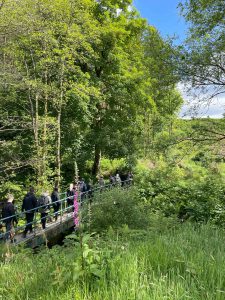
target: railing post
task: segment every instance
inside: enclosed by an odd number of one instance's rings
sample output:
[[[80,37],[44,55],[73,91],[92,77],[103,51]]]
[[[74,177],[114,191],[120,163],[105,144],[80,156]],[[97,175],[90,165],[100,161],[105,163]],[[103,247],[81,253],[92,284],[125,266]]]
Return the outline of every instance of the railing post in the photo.
[[[34,224],[33,222],[34,228],[34,237],[36,235],[36,231],[37,221],[36,223],[37,216],[37,212],[35,209],[34,214]]]
[[[63,205],[65,202],[65,198],[66,199],[64,196],[64,203],[63,202],[62,200],[60,203],[60,223],[62,223],[63,211]],[[65,195],[66,197],[66,192]]]
[[[120,189],[128,190],[134,184],[133,179],[129,179],[127,180],[121,181],[121,183],[109,184],[102,186],[93,187],[90,194],[90,199],[89,197],[89,193],[88,191],[81,193],[83,192],[78,192],[78,200],[80,208],[79,214],[80,220],[80,222],[83,222],[82,218],[83,210],[81,207],[84,203],[88,201],[88,213],[87,217],[89,229],[90,230],[92,219],[91,221],[92,216],[91,203],[93,195],[94,194],[101,200],[104,194],[105,193],[113,188]],[[58,200],[60,201],[60,223],[64,222],[63,221],[64,211],[66,215],[68,213],[67,196],[67,192],[63,192],[65,193],[62,193],[62,199]],[[38,232],[38,207],[31,211],[34,211],[34,218],[32,224],[34,225],[33,228],[33,236],[36,236]],[[16,212],[15,216],[17,216],[19,221],[19,219],[24,214],[22,213],[18,213]],[[26,224],[17,228],[16,231],[19,230],[26,228]],[[0,220],[4,222],[8,218],[4,218]],[[5,233],[0,233],[0,237],[5,235]]]
[[[65,191],[65,195],[64,199],[65,197],[64,202],[64,210],[67,214],[68,212],[67,199],[67,194]]]

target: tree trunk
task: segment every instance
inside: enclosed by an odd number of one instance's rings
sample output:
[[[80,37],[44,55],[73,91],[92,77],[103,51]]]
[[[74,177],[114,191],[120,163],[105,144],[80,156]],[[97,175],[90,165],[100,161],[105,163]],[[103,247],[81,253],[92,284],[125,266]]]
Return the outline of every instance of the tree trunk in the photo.
[[[37,160],[35,164],[37,172],[37,181],[39,184],[39,180],[41,173],[41,164],[40,166],[41,159],[41,155],[39,139],[39,96],[36,92],[35,101],[35,113],[33,125],[34,127],[34,136],[36,152],[36,158]]]
[[[60,186],[61,178],[61,117],[63,101],[64,94],[63,87],[64,79],[63,81],[64,71],[64,63],[62,63],[62,68],[60,80],[60,98],[58,107],[57,126],[57,149],[56,168],[56,178],[57,176],[56,182],[56,186],[58,187]]]
[[[48,108],[48,100],[47,83],[48,85],[47,70],[45,73],[45,80],[46,88],[44,100],[44,113],[43,128],[42,145],[42,160],[41,175],[43,181],[46,173],[47,155],[47,126]]]
[[[57,157],[56,162],[57,160],[56,173],[56,177],[57,177],[55,185],[58,187],[60,186],[61,178],[61,107],[59,111],[58,110],[57,125]]]
[[[151,134],[150,130],[151,126],[151,121],[150,114],[148,111],[148,115],[147,119],[148,117],[147,128],[148,126],[147,135],[147,155],[149,155],[151,144]]]
[[[172,136],[173,130],[173,122],[172,117],[169,122],[169,136]]]
[[[101,150],[99,146],[97,145],[95,145],[95,154],[94,161],[92,169],[92,175],[96,176],[100,172],[100,168],[101,154]]]
[[[35,154],[35,159],[33,165],[34,168],[36,172],[37,183],[39,183],[39,179],[41,174],[41,156],[39,137],[39,95],[37,91],[35,93],[35,99],[34,103],[33,103],[31,86],[30,85],[28,91],[28,95],[30,106],[30,110],[32,121],[33,132],[34,136]],[[27,73],[27,78],[30,79],[30,74],[28,65],[26,61],[27,60],[24,60],[25,66]],[[36,70],[35,63],[32,56],[33,68],[34,72]],[[35,78],[35,82],[37,83],[36,79],[36,75]]]

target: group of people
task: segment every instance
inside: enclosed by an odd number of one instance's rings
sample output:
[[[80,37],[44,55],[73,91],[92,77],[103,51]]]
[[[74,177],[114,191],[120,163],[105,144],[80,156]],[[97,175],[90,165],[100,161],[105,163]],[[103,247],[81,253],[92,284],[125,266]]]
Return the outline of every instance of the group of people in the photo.
[[[35,214],[38,211],[40,215],[42,227],[44,229],[46,228],[46,224],[48,217],[51,221],[51,217],[49,216],[50,208],[53,207],[54,211],[54,215],[55,221],[57,221],[60,208],[61,204],[59,193],[56,186],[50,196],[48,191],[43,192],[39,198],[36,197],[34,188],[32,186],[29,191],[24,198],[21,211],[25,213],[26,225],[23,234],[24,239],[29,231],[31,234],[33,231],[33,225]],[[66,197],[67,207],[68,211],[73,211],[74,197],[79,191],[81,206],[86,197],[91,203],[92,201],[94,191],[92,183],[90,180],[87,184],[82,177],[78,182],[70,185],[66,193]],[[15,241],[13,231],[14,223],[18,224],[18,220],[16,216],[16,210],[13,203],[14,202],[14,198],[12,194],[8,194],[7,201],[3,207],[2,212],[2,217],[5,224],[6,230],[5,238],[6,240],[10,239],[12,242]],[[130,172],[124,177],[117,172],[115,176],[110,174],[109,178],[110,186],[122,186],[126,183],[127,184],[132,184],[133,178],[133,174]],[[105,182],[103,176],[100,176],[98,182],[100,192],[105,188]]]
[[[92,199],[93,195],[93,187],[91,182],[90,180],[87,184],[83,178],[82,178],[77,182],[79,183],[70,184],[69,188],[67,191],[66,195],[67,205],[68,207],[72,207],[74,202],[73,201],[75,195],[79,190],[81,200],[81,204],[86,197],[87,197],[90,199]]]
[[[120,175],[117,171],[115,176],[110,174],[109,180],[111,185],[114,186],[118,185],[120,186],[124,186],[126,184],[130,185],[131,183],[132,185],[133,179],[133,175],[130,171],[129,173],[124,175]]]
[[[53,207],[55,220],[57,220],[58,216],[58,212],[60,207],[60,200],[57,186],[55,187],[50,197],[48,191],[42,193],[42,195],[38,198],[36,197],[34,188],[32,186],[29,191],[26,195],[23,200],[22,207],[21,211],[25,213],[26,225],[23,234],[24,239],[29,231],[31,234],[33,231],[33,224],[35,213],[37,209],[40,214],[42,227],[44,230],[46,227],[46,223],[51,206]],[[7,198],[7,201],[3,207],[2,212],[2,217],[5,224],[6,230],[5,238],[6,240],[10,239],[12,242],[15,241],[14,236],[13,229],[15,222],[17,225],[18,221],[16,214],[16,210],[13,203],[14,199],[13,195],[9,194]]]

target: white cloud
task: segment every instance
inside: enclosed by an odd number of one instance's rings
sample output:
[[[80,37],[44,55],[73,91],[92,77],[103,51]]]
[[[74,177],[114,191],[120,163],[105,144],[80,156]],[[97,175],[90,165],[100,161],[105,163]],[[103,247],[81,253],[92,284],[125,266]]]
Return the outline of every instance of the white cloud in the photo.
[[[196,90],[190,88],[190,86],[184,86],[184,84],[180,83],[179,83],[177,87],[178,89],[181,93],[184,99],[184,105],[183,105],[179,114],[181,118],[190,118],[195,117],[202,118],[206,117],[217,118],[222,118],[225,111],[225,94],[222,94],[214,98],[209,101],[210,95],[201,93],[198,89],[197,93],[196,94]]]

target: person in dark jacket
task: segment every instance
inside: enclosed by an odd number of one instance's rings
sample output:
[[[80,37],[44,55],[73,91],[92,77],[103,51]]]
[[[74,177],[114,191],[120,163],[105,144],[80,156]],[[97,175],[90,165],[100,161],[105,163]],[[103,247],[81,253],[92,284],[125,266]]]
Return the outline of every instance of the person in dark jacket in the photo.
[[[27,194],[23,200],[22,208],[22,212],[25,211],[26,219],[26,223],[27,223],[23,234],[24,238],[25,238],[28,231],[30,231],[31,234],[32,232],[32,223],[34,218],[35,210],[36,206],[37,208],[37,199],[34,193],[34,189],[32,186]]]
[[[81,197],[81,202],[82,204],[84,200],[85,200],[87,188],[86,184],[83,178],[82,178],[80,182],[79,183],[79,189]]]
[[[7,241],[10,237],[12,243],[14,241],[14,235],[12,231],[14,223],[18,223],[17,220],[15,209],[15,208],[12,202],[13,202],[14,198],[13,195],[9,194],[8,196],[7,203],[3,206],[2,215],[6,227],[6,231],[5,238]]]
[[[114,177],[111,173],[109,177],[110,184],[110,187],[114,187],[115,185],[115,175]]]
[[[91,203],[92,203],[93,197],[94,196],[92,184],[91,180],[90,180],[87,185],[87,192],[88,198],[90,202]]]
[[[58,217],[58,212],[60,208],[60,201],[59,203],[60,198],[59,195],[57,186],[56,188],[55,186],[54,190],[51,195],[52,205],[53,205],[54,213],[55,221],[57,221]]]
[[[127,183],[128,185],[132,185],[133,181],[133,173],[131,172],[129,172],[127,176]]]
[[[39,211],[41,214],[41,219],[42,229],[45,229],[46,227],[46,223],[50,207],[51,200],[51,196],[50,198],[49,194],[47,190],[46,192],[42,193],[41,197],[38,199],[38,203]]]

